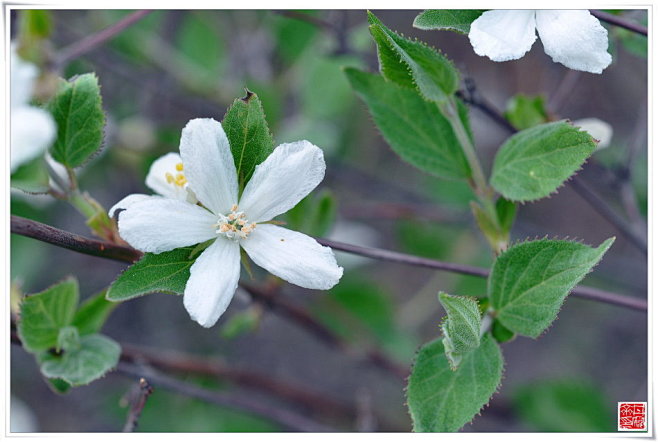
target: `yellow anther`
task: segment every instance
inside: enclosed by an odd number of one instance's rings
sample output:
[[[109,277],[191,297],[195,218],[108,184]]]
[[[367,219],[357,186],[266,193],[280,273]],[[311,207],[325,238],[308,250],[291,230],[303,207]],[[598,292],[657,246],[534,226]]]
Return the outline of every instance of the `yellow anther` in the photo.
[[[182,186],[186,184],[187,182],[186,176],[181,173],[177,173],[175,179],[175,184],[179,186]]]
[[[181,162],[182,163],[177,163],[175,167],[178,172],[179,170],[179,172],[183,171],[183,163]]]
[[[237,204],[233,204],[231,207],[231,212],[236,212],[238,208],[238,205]]]
[[[234,221],[236,219],[236,215],[234,213],[230,213],[232,214],[229,214],[227,218],[229,219],[227,220]]]
[[[166,180],[168,184],[171,184],[175,182],[174,176],[170,173],[168,171],[165,175]]]
[[[244,226],[246,223],[246,221],[242,219],[241,218],[238,222],[238,223],[240,226]]]
[[[228,224],[222,224],[219,229],[220,231],[220,232],[224,233],[228,231],[230,228]]]

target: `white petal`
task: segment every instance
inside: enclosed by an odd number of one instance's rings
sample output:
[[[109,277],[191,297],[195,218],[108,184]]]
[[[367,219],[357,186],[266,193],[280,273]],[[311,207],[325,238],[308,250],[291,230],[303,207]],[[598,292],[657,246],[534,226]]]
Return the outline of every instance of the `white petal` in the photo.
[[[322,149],[305,140],[279,145],[264,162],[257,166],[252,177],[245,188],[240,201],[240,210],[245,212],[249,221],[254,222],[268,221],[278,215],[286,212],[296,205],[316,187],[322,180],[326,169]]]
[[[189,122],[183,130],[180,143],[180,152],[185,168],[185,175],[197,198],[207,207],[217,214],[225,214],[229,212],[232,205],[237,203],[237,196],[238,188],[236,171],[228,140],[220,123],[212,119],[194,119]]]
[[[10,89],[11,97],[11,107],[20,107],[28,104],[33,92],[34,83],[38,75],[38,70],[35,64],[27,62],[20,58],[16,51],[16,44],[12,42],[11,49],[11,57],[10,61],[11,65],[10,71],[11,77],[11,85]]]
[[[612,139],[613,129],[610,124],[597,118],[587,118],[573,121],[573,125],[589,133],[594,139],[598,141],[597,150],[608,147]]]
[[[600,24],[598,20],[586,10],[545,10],[537,12],[537,29],[545,51],[552,59],[572,69],[600,74],[612,61],[611,55],[607,52],[608,44],[607,30]]]
[[[258,265],[273,274],[291,283],[305,288],[325,290],[329,289],[338,283],[343,273],[343,268],[338,266],[332,250],[328,247],[323,247],[312,238],[301,233],[270,224],[259,224],[249,237],[239,242],[253,261]]]
[[[108,212],[109,217],[112,218],[117,210],[123,210],[127,209],[132,205],[137,202],[143,201],[153,197],[145,194],[132,194],[125,197],[114,205],[111,208]]]
[[[154,161],[151,166],[148,174],[146,178],[146,185],[159,195],[188,202],[194,204],[197,202],[195,195],[191,188],[187,185],[183,186],[179,186],[172,182],[167,182],[167,173],[174,177],[180,173],[185,174],[185,170],[181,171],[177,170],[177,165],[182,164],[182,159],[180,155],[176,153],[169,153]]]
[[[240,274],[240,250],[238,242],[219,237],[215,242],[202,252],[190,269],[190,277],[186,285],[184,295],[184,305],[193,320],[205,327],[210,327],[215,324],[230,302],[236,290]]]
[[[132,246],[144,252],[159,253],[181,247],[188,246],[204,242],[216,236],[214,225],[217,221],[217,216],[198,206],[176,200],[154,196],[142,201],[134,202],[125,210],[119,214],[118,226],[121,237]]]
[[[479,56],[488,56],[491,60],[499,62],[518,59],[528,52],[536,39],[535,28],[535,10],[492,10],[485,12],[470,25],[469,39],[474,50]]]
[[[51,145],[55,138],[56,132],[56,128],[55,123],[51,115],[45,110],[29,106],[21,106],[23,107],[11,108],[10,116],[11,124],[11,172],[15,171],[19,166],[35,158],[41,154]]]

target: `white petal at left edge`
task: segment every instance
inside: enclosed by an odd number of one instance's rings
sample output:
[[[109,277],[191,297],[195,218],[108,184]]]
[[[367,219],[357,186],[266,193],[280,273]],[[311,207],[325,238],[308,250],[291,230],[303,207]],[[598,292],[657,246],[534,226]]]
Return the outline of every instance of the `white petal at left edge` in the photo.
[[[329,289],[338,283],[343,273],[343,268],[338,266],[332,250],[321,245],[311,237],[301,233],[270,224],[259,224],[249,236],[240,243],[251,259],[259,266],[290,283],[306,288],[325,290]]]
[[[220,237],[204,251],[200,255],[190,269],[190,277],[187,282],[184,293],[184,305],[192,319],[204,327],[212,327],[227,308],[237,288],[240,272],[240,251],[239,244],[235,241]]]
[[[214,225],[217,221],[217,217],[199,206],[177,200],[161,197],[153,196],[141,201],[134,202],[125,210],[119,214],[118,226],[121,237],[133,247],[144,252],[159,253],[204,242],[216,236]]]
[[[535,24],[535,10],[492,10],[485,12],[471,24],[469,39],[474,50],[479,56],[486,56],[497,62],[519,59],[530,50],[536,39]]]
[[[11,172],[15,171],[19,166],[35,158],[41,154],[53,143],[56,133],[56,126],[53,117],[46,111],[37,107],[27,106],[22,106],[15,108],[11,108],[10,118],[11,138],[10,143],[11,151],[10,162]]]

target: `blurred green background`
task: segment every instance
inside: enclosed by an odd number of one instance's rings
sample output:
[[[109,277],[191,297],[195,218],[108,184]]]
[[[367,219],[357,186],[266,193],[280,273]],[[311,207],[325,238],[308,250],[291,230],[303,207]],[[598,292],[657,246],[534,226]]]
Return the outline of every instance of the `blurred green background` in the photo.
[[[149,193],[143,182],[151,162],[165,153],[178,151],[179,133],[189,119],[200,117],[222,118],[228,106],[248,88],[260,96],[276,144],[305,138],[324,149],[328,174],[308,205],[320,200],[321,189],[330,190],[337,204],[334,222],[326,231],[335,240],[396,250],[459,263],[486,266],[491,263],[490,251],[471,219],[467,186],[426,176],[400,160],[378,134],[367,111],[351,89],[341,69],[348,65],[376,71],[376,52],[368,32],[365,11],[155,11],[106,44],[67,64],[58,74],[66,78],[93,70],[99,76],[107,120],[104,150],[80,172],[80,185],[107,208],[129,193]],[[353,416],[324,416],[253,389],[189,374],[180,378],[212,388],[249,396],[305,414],[344,431],[367,430],[410,431],[411,424],[404,405],[404,381],[365,362],[362,353],[374,347],[408,367],[418,346],[438,336],[443,313],[435,296],[440,289],[452,294],[483,296],[486,280],[339,254],[347,274],[330,293],[285,286],[282,293],[290,302],[303,306],[352,345],[346,353],[328,347],[303,330],[239,293],[215,327],[205,330],[190,320],[179,296],[151,295],[124,303],[111,316],[103,332],[119,341],[221,359],[232,367],[291,383],[358,410]],[[554,325],[538,340],[520,338],[502,346],[506,362],[503,385],[490,404],[464,431],[615,431],[617,401],[647,401],[647,314],[569,297]],[[641,232],[646,232],[647,176],[647,76],[646,39],[609,27],[613,64],[600,75],[573,72],[551,61],[538,41],[522,60],[498,64],[474,54],[466,36],[445,32],[416,30],[410,25],[419,11],[373,11],[389,28],[420,39],[442,50],[477,87],[477,92],[502,111],[513,94],[543,95],[553,116],[572,119],[597,117],[613,125],[612,146],[595,154],[578,175]],[[615,234],[618,241],[584,283],[633,297],[646,298],[647,259],[567,184],[550,198],[521,206],[512,235],[514,241],[540,236],[577,238],[594,245]],[[14,345],[11,349],[11,393],[33,411],[36,431],[119,431],[127,413],[121,402],[135,382],[116,373],[64,395],[54,394],[41,378],[33,357]],[[28,293],[37,292],[72,273],[79,278],[83,299],[105,288],[125,266],[119,263],[77,254],[12,234],[11,241],[11,276]],[[137,431],[276,431],[281,428],[267,420],[156,389],[145,408]],[[54,52],[108,26],[132,12],[59,10],[51,12],[52,33],[46,45]],[[11,212],[86,236],[90,235],[83,219],[71,207],[59,201],[12,193]],[[470,113],[477,147],[488,170],[494,154],[508,133],[475,108]],[[304,215],[292,213],[288,223],[312,234],[315,226],[304,226]],[[630,10],[625,16],[646,24],[646,12]],[[18,17],[12,12],[13,34],[17,31]]]

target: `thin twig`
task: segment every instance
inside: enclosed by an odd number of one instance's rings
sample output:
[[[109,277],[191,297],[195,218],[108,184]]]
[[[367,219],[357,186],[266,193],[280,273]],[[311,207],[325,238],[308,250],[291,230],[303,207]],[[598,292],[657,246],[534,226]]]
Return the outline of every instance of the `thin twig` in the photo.
[[[334,24],[328,21],[312,16],[312,15],[292,10],[276,10],[272,12],[277,14],[288,18],[305,22],[318,27],[327,29],[336,32],[337,28]]]
[[[332,432],[336,430],[300,415],[279,407],[268,405],[257,399],[252,399],[248,396],[228,393],[219,393],[210,391],[151,370],[147,372],[132,364],[120,362],[117,367],[116,372],[135,378],[147,377],[156,386],[190,397],[196,398],[217,405],[234,409],[240,409],[253,414],[258,415],[276,423],[291,431],[312,432]]]
[[[330,247],[333,249],[381,260],[391,261],[415,266],[428,268],[481,277],[488,277],[490,271],[484,268],[445,262],[387,250],[374,248],[365,247],[342,243],[325,239],[317,239],[320,244]],[[611,304],[635,310],[643,311],[647,311],[647,302],[642,299],[630,297],[585,286],[576,286],[570,295],[586,299]]]
[[[140,20],[152,11],[148,10],[139,10],[127,16],[110,26],[62,49],[56,58],[55,63],[57,66],[61,66],[65,63],[78,57],[94,49],[120,33],[125,29]]]
[[[594,10],[590,10],[591,14],[600,20],[608,23],[631,31],[645,36],[649,35],[647,27],[637,23],[629,21],[621,17],[608,13],[602,11]]]
[[[142,254],[138,251],[106,242],[97,241],[86,238],[34,221],[12,215],[11,228],[12,233],[16,233],[83,253],[132,263]],[[382,249],[358,246],[324,239],[318,239],[319,243],[332,248],[350,253],[377,259],[395,262],[422,267],[481,277],[488,277],[489,269],[440,261]],[[587,287],[578,286],[572,291],[572,295],[592,300],[606,303],[641,311],[647,311],[647,301]],[[270,298],[269,303],[277,302],[276,298]],[[58,240],[53,240],[50,236],[56,236]],[[47,229],[38,227],[44,225]],[[132,253],[126,253],[126,249]],[[22,233],[26,231],[31,234]]]
[[[123,429],[123,432],[133,432],[137,427],[140,416],[148,398],[153,391],[152,386],[142,377],[140,379],[133,397],[130,404],[130,407],[126,422]]]
[[[569,182],[572,189],[584,199],[603,217],[611,224],[615,226],[626,238],[646,255],[648,251],[646,240],[636,232],[628,222],[615,211],[611,209],[609,205],[585,183],[585,181],[575,175]]]
[[[11,232],[17,234],[49,243],[64,248],[85,254],[114,260],[124,262],[135,262],[142,256],[141,252],[135,249],[114,244],[108,242],[91,239],[55,228],[51,226],[35,221],[20,217],[15,215],[11,215]]]

